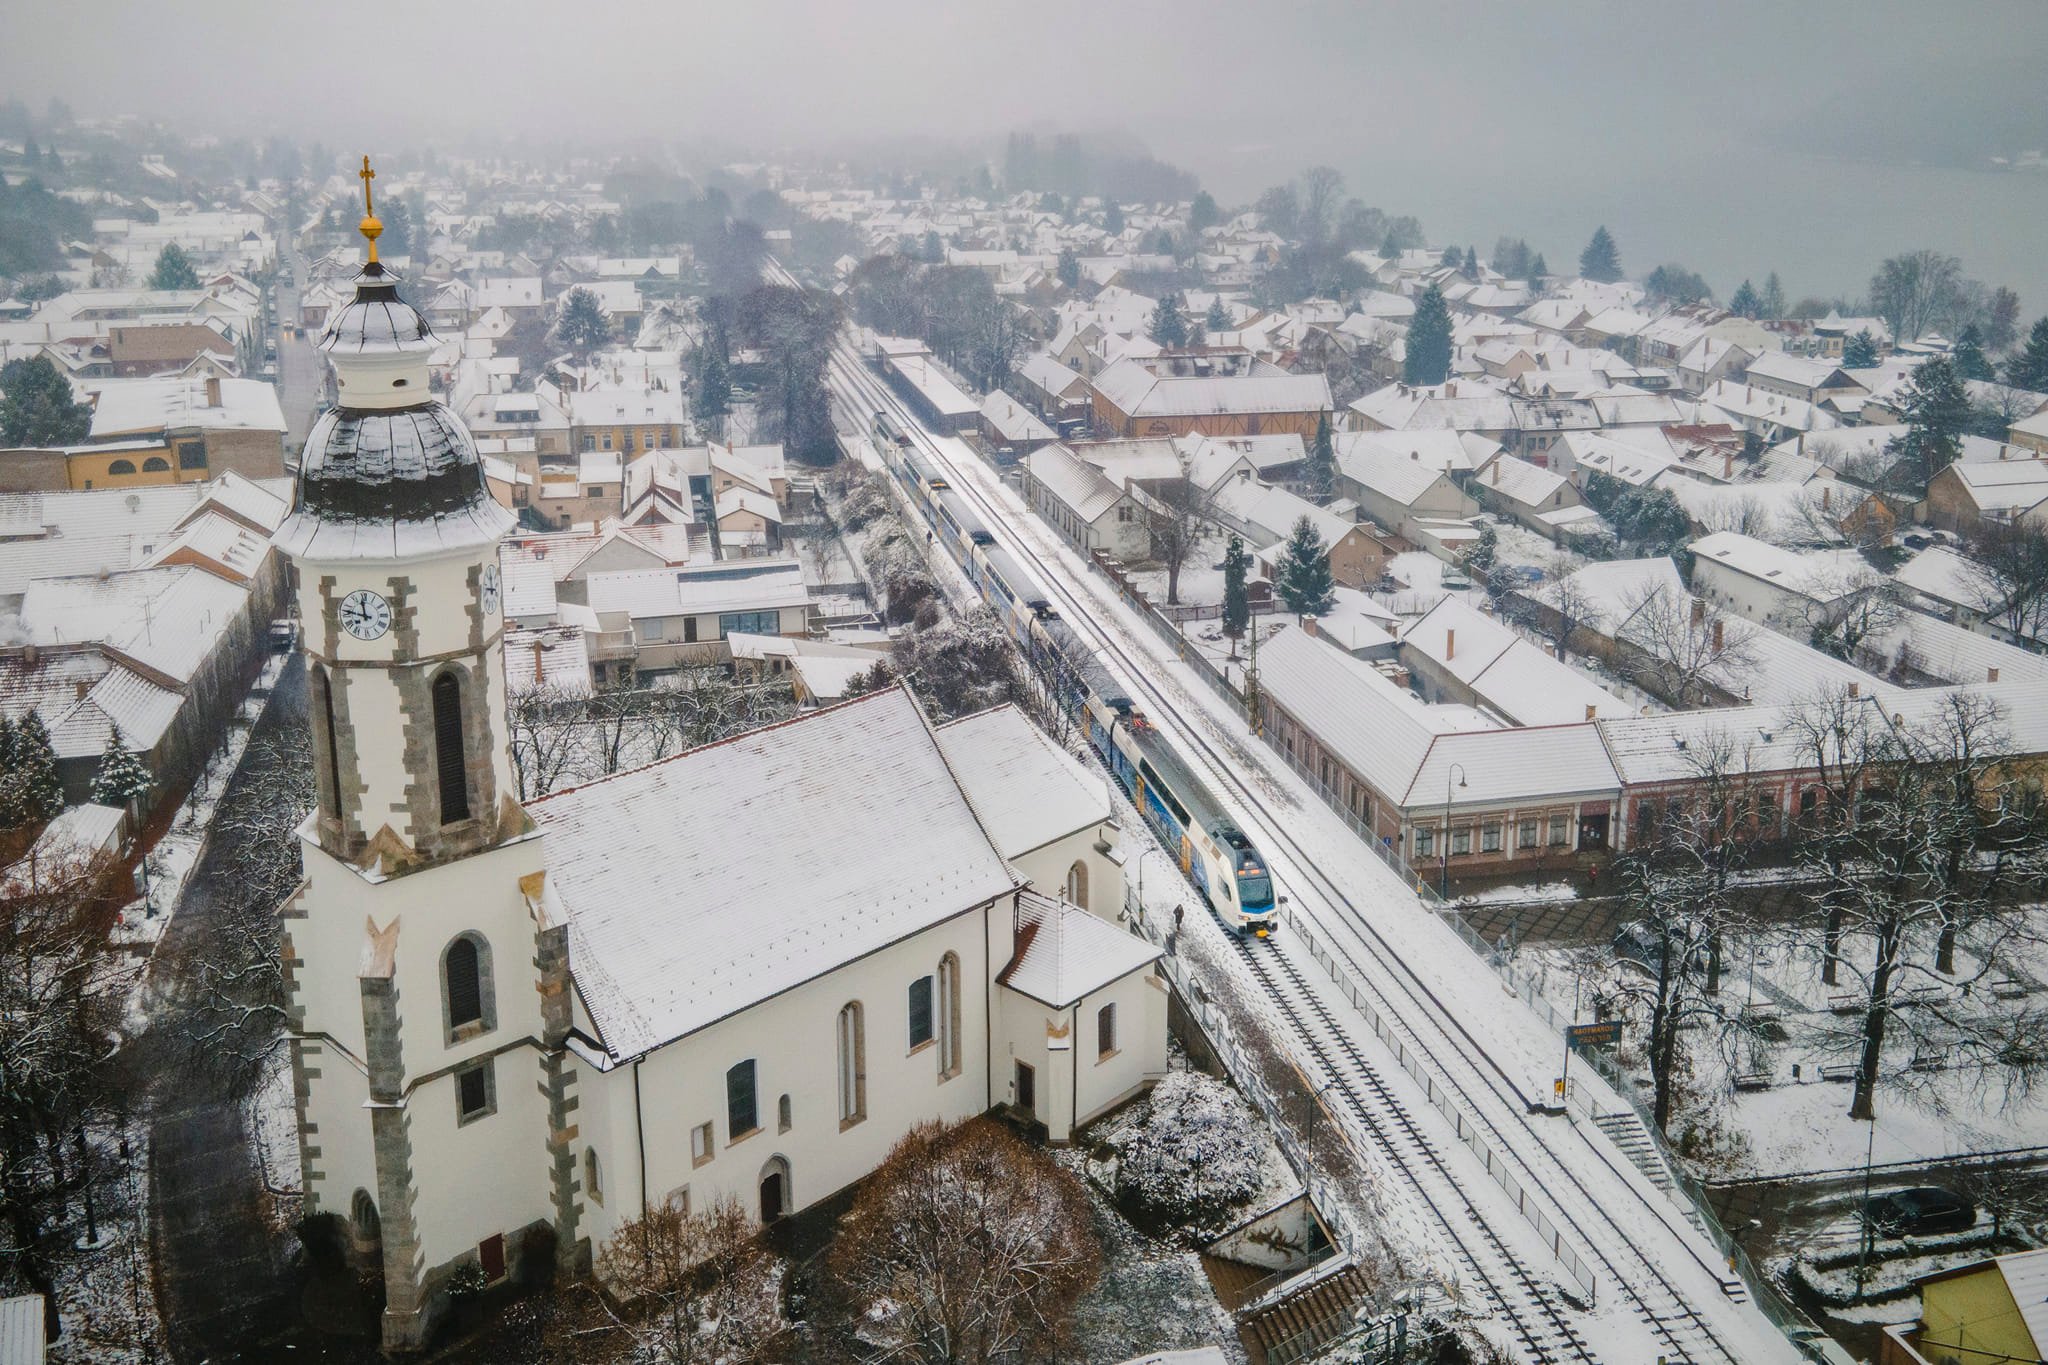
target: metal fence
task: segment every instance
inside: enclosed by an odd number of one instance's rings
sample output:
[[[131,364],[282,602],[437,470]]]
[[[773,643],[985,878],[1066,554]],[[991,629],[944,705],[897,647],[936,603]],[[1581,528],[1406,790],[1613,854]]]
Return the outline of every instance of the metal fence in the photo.
[[[1715,1215],[1706,1191],[1669,1147],[1640,1098],[1637,1085],[1608,1054],[1595,1048],[1578,1051],[1575,1060],[1595,1073],[1634,1114],[1697,1223],[1763,1314],[1788,1338],[1811,1330],[1812,1324],[1800,1317],[1780,1296],[1769,1277],[1760,1270]],[[1506,954],[1484,940],[1453,911],[1445,910],[1440,915],[1496,973],[1546,1024],[1561,1035],[1575,1019],[1550,1002],[1538,988],[1534,979]],[[1581,1099],[1580,1106],[1590,1117],[1596,1116],[1591,1099]],[[1574,1090],[1567,1101],[1583,1092]]]
[[[1323,967],[1345,998],[1358,1010],[1401,1068],[1421,1087],[1428,1102],[1453,1124],[1457,1138],[1479,1159],[1490,1178],[1512,1199],[1518,1212],[1538,1233],[1590,1306],[1596,1301],[1597,1281],[1590,1264],[1568,1240],[1501,1155],[1495,1152],[1475,1123],[1409,1049],[1405,1040],[1351,977],[1335,954],[1317,939],[1299,916],[1289,922],[1288,931],[1300,939],[1314,960]]]

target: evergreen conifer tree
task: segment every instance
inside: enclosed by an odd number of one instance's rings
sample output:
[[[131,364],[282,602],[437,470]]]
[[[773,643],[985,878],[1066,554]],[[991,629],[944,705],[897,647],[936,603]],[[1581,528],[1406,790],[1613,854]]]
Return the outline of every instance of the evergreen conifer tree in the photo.
[[[1616,241],[1603,224],[1597,228],[1580,258],[1580,274],[1587,279],[1602,282],[1615,282],[1623,277]]]
[[[1464,252],[1463,265],[1463,271],[1470,278],[1478,280],[1480,269],[1475,247],[1468,246]]]
[[[28,822],[45,822],[62,811],[64,804],[62,785],[49,732],[37,712],[31,710],[14,731],[12,750],[6,769],[9,780],[16,783],[23,815]]]
[[[1533,257],[1528,268],[1527,281],[1532,287],[1540,286],[1544,278],[1549,274],[1547,264],[1541,252],[1537,252]]]
[[[1070,289],[1078,288],[1081,278],[1079,258],[1071,248],[1062,249],[1057,260],[1056,273],[1062,285]]]
[[[1878,344],[1873,334],[1866,328],[1847,338],[1844,344],[1842,364],[1847,368],[1872,368],[1878,363]]]
[[[1334,495],[1336,486],[1336,466],[1332,433],[1328,414],[1320,414],[1317,429],[1309,451],[1306,469],[1307,495],[1318,503],[1326,502]]]
[[[2043,317],[2035,322],[2030,330],[2026,344],[2008,365],[2007,380],[2011,386],[2033,392],[2048,392],[2048,317]]]
[[[1304,515],[1295,523],[1278,564],[1279,590],[1289,609],[1302,616],[1326,614],[1334,606],[1334,586],[1328,561],[1327,547],[1309,517]]]
[[[154,290],[194,290],[200,288],[200,279],[189,258],[178,243],[174,241],[163,246],[146,286]]]
[[[1112,197],[1106,204],[1104,219],[1104,229],[1110,236],[1118,236],[1124,231],[1125,225],[1124,213],[1119,203]]]
[[[27,805],[21,774],[16,766],[14,755],[18,741],[16,727],[10,718],[0,714],[0,829],[15,829],[25,822]]]
[[[1935,356],[1922,363],[1914,372],[1904,395],[1902,414],[1906,429],[1901,441],[1919,490],[1958,457],[1961,439],[1972,417],[1972,408],[1961,376],[1949,357]]]
[[[1983,348],[1981,330],[1974,324],[1968,324],[1961,329],[1954,346],[1951,358],[1957,372],[1965,380],[1987,381],[1993,378],[1993,370]]]
[[[1219,295],[1213,299],[1205,315],[1204,324],[1209,333],[1219,333],[1230,329],[1230,319]]]
[[[1404,380],[1411,385],[1431,385],[1443,383],[1448,375],[1452,357],[1452,323],[1442,291],[1432,283],[1419,298],[1408,331],[1404,364]]]
[[[1761,310],[1761,299],[1749,279],[1745,278],[1731,297],[1729,306],[1732,311],[1746,318],[1756,318]]]
[[[1234,641],[1243,636],[1250,620],[1250,613],[1247,586],[1250,558],[1241,538],[1234,534],[1228,540],[1223,562],[1224,590],[1222,609],[1223,632]]]
[[[91,430],[92,409],[79,399],[69,378],[44,354],[8,361],[0,370],[0,446],[11,447],[78,444],[84,441]]]
[[[707,355],[701,370],[696,410],[699,417],[711,419],[715,424],[731,411],[732,383],[729,369],[723,355],[714,347]]]
[[[561,300],[554,329],[555,340],[580,356],[585,356],[606,344],[611,338],[611,323],[594,292],[580,287],[570,289]]]
[[[91,787],[92,798],[96,803],[126,808],[134,801],[149,792],[153,784],[149,774],[137,755],[127,748],[119,729],[111,730],[98,773],[94,777]]]
[[[1170,349],[1185,347],[1188,341],[1188,321],[1182,306],[1180,293],[1170,292],[1156,304],[1149,327],[1149,337],[1161,346]]]
[[[1773,270],[1768,276],[1760,296],[1760,316],[1769,319],[1777,319],[1783,317],[1788,306],[1781,281],[1777,272]]]

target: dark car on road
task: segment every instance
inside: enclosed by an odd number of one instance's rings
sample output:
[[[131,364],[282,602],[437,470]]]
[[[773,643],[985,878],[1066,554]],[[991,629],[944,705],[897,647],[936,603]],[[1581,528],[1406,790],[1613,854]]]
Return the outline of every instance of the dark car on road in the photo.
[[[1866,1218],[1879,1233],[1886,1236],[1926,1235],[1966,1230],[1975,1224],[1977,1211],[1971,1201],[1952,1191],[1938,1187],[1916,1187],[1873,1197],[1865,1206]]]

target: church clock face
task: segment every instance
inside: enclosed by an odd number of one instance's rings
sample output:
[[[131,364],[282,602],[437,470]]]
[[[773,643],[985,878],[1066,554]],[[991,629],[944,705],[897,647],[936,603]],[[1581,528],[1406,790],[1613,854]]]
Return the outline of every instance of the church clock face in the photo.
[[[500,569],[494,562],[484,566],[480,579],[480,595],[483,611],[486,616],[496,615],[499,608],[501,592]]]
[[[360,640],[369,641],[382,637],[390,628],[392,617],[391,607],[384,597],[369,589],[358,589],[347,595],[339,606],[339,619],[344,629],[352,636]]]

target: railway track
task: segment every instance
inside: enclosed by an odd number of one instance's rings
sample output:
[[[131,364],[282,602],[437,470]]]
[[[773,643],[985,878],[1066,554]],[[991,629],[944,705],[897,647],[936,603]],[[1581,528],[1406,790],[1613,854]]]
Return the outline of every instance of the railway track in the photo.
[[[1427,1062],[1527,1188],[1543,1190],[1557,1207],[1557,1221],[1576,1236],[1654,1339],[1655,1352],[1671,1362],[1742,1362],[1756,1357],[1737,1354],[1650,1255],[1636,1245],[1648,1217],[1685,1243],[1685,1253],[1715,1283],[1726,1286],[1727,1276],[1679,1232],[1677,1209],[1632,1185],[1605,1153],[1587,1147],[1596,1140],[1569,1128],[1577,1159],[1593,1158],[1613,1176],[1604,1200],[1557,1152],[1529,1115],[1520,1089],[1291,833],[1273,798],[1234,770],[1208,711],[1197,700],[1169,695],[1161,669],[1071,588],[1053,550],[1042,551],[992,499],[984,483],[993,477],[978,459],[959,459],[930,436],[899,397],[842,348],[831,362],[834,382],[861,430],[874,410],[888,409],[972,504],[1060,602],[1064,618],[1125,675],[1135,694],[1150,697],[1152,715],[1172,717],[1181,733],[1183,756],[1204,780],[1256,815],[1262,846],[1286,851],[1297,887],[1309,885],[1368,961],[1323,930],[1359,985],[1374,994],[1383,1016],[1398,1021],[1408,1047]],[[1434,1147],[1404,1108],[1394,1107],[1384,1082],[1290,963],[1261,972],[1256,953],[1248,953],[1249,970],[1270,990],[1283,980],[1290,986],[1274,998],[1299,1040],[1333,1078],[1351,1113],[1412,1182],[1525,1347],[1542,1360],[1561,1358],[1600,1359],[1539,1282],[1531,1292],[1527,1273],[1453,1178]],[[1457,1196],[1451,1209],[1436,1202],[1446,1189],[1428,1185],[1440,1177]],[[1607,1206],[1617,1195],[1637,1221],[1634,1226]],[[1476,1250],[1467,1237],[1475,1227],[1484,1239]]]
[[[1325,1092],[1340,1095],[1351,1117],[1362,1125],[1380,1158],[1395,1169],[1440,1224],[1462,1268],[1480,1288],[1489,1308],[1501,1317],[1533,1360],[1598,1362],[1559,1302],[1557,1293],[1508,1248],[1453,1175],[1443,1150],[1418,1126],[1411,1112],[1347,1034],[1324,1000],[1281,945],[1239,942],[1239,955],[1246,968],[1326,1080]]]

